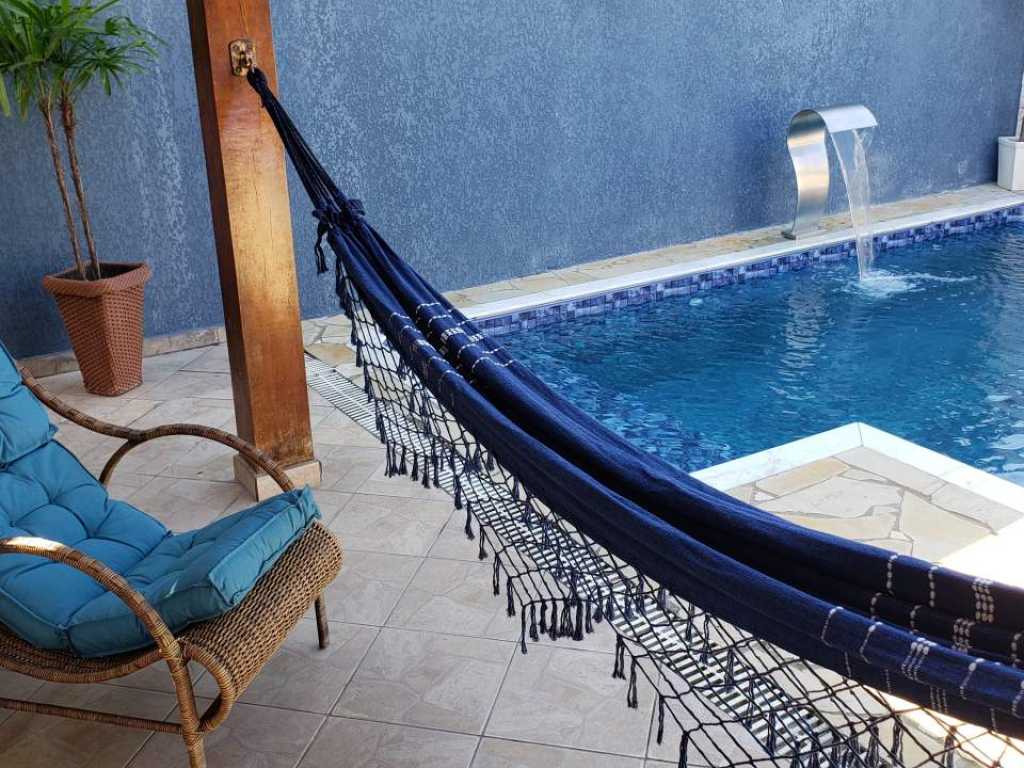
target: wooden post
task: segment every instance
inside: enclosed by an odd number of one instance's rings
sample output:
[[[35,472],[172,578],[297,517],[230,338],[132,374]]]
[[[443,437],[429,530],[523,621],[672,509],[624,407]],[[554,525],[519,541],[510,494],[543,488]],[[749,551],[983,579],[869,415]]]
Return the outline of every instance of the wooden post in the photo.
[[[193,56],[219,270],[238,434],[282,461],[298,484],[318,484],[321,466],[313,457],[297,283],[283,149],[271,121],[245,78],[232,73],[231,42],[248,39],[253,45],[255,62],[276,89],[276,71],[268,0],[188,0]],[[236,477],[259,499],[278,492],[275,485],[242,460],[235,458]]]

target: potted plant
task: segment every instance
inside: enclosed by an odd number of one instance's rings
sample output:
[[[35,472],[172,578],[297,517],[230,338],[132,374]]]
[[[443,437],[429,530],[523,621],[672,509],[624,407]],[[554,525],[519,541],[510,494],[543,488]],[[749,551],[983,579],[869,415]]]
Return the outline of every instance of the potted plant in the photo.
[[[999,137],[998,142],[999,153],[998,162],[998,174],[997,179],[999,186],[1011,191],[1024,191],[1024,120],[1021,120],[1019,134],[1015,136]]]
[[[155,58],[156,37],[115,11],[121,0],[52,0],[0,0],[0,110],[10,117],[13,103],[24,120],[36,109],[41,116],[74,261],[72,268],[43,278],[43,287],[54,296],[71,340],[87,390],[96,394],[119,395],[142,382],[143,298],[150,271],[145,263],[101,262],[97,254],[77,149],[77,97],[97,82],[109,96],[131,74],[141,71]],[[58,134],[62,134],[70,180],[70,191]]]

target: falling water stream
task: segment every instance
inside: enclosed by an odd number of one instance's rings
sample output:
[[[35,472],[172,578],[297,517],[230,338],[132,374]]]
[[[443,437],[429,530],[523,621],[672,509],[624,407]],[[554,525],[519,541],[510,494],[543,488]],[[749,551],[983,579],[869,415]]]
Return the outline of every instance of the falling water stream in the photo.
[[[872,135],[871,129],[853,129],[830,134],[840,165],[847,191],[852,223],[855,235],[859,277],[861,281],[871,276],[874,260],[873,222],[871,208],[871,197],[870,180],[866,157],[866,150]]]

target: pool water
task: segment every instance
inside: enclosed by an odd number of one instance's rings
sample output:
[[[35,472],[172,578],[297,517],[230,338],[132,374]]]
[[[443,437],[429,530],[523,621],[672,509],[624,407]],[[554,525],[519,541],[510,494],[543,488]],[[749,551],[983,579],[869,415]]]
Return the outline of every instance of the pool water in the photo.
[[[503,336],[505,345],[557,391],[636,444],[692,471],[858,420],[1024,485],[1024,223],[1013,224],[881,252],[875,264],[881,275],[862,284],[857,280],[855,259],[658,302],[631,309]]]

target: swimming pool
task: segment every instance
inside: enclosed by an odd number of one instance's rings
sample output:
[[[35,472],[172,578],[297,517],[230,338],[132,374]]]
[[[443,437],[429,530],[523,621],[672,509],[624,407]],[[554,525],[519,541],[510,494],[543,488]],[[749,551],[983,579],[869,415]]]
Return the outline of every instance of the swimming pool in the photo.
[[[688,470],[699,469],[854,421],[862,421],[1024,485],[1024,223],[1018,223],[881,252],[877,260],[878,278],[859,284],[854,259],[654,303],[505,335],[501,341],[551,386],[631,441]]]

